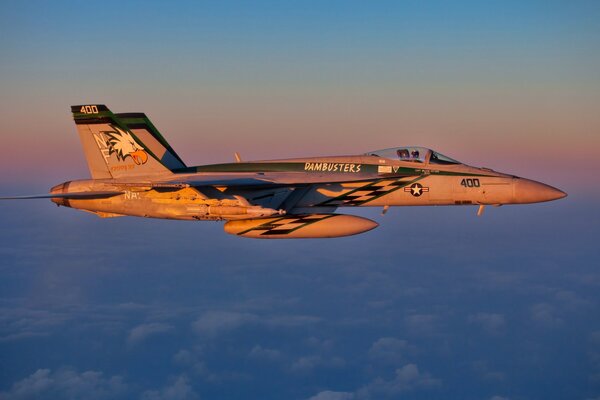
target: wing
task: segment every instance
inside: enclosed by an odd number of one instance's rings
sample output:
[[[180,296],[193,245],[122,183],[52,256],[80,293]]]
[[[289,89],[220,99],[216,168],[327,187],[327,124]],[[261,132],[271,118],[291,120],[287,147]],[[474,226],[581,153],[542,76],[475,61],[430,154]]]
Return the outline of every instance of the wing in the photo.
[[[197,173],[186,176],[175,176],[164,182],[154,182],[153,186],[161,185],[167,187],[193,187],[207,197],[219,196],[221,192],[242,197],[253,204],[272,209],[282,209],[289,212],[294,210],[299,201],[308,193],[315,184],[330,184],[350,182],[372,181],[374,176],[339,176],[339,174],[319,174],[299,172],[267,172],[263,173]],[[338,207],[331,206],[309,210],[313,212],[333,212]]]
[[[187,175],[177,175],[171,176],[166,180],[155,183],[176,184],[198,187],[207,186],[224,186],[233,187],[262,186],[266,187],[275,186],[301,186],[320,183],[333,183],[371,181],[375,177],[366,175],[353,177],[337,174],[319,174],[299,172],[276,172],[254,173],[238,173],[196,173]]]
[[[10,200],[33,199],[63,198],[68,199],[96,199],[107,198],[119,195],[125,193],[121,191],[90,191],[88,192],[57,193],[51,194],[32,195],[20,196],[0,197],[0,200]]]

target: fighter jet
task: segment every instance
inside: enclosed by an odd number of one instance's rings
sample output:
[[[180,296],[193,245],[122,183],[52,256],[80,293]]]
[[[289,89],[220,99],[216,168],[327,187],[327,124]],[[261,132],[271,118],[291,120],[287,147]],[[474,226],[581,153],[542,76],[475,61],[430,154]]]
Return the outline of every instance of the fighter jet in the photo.
[[[407,146],[372,151],[359,155],[315,157],[245,162],[235,152],[236,162],[188,167],[143,113],[112,113],[105,105],[91,104],[71,107],[92,179],[67,181],[51,188],[50,193],[37,196],[9,197],[24,199],[48,198],[59,206],[69,207],[93,213],[103,218],[129,216],[182,220],[202,220],[225,221],[224,232],[242,237],[271,239],[298,238],[327,238],[354,235],[374,229],[379,223],[363,217],[335,213],[340,207],[381,207],[384,214],[390,206],[479,205],[477,214],[481,215],[486,205],[524,204],[550,201],[566,197],[563,191],[539,182],[483,168],[469,166],[428,148]]]

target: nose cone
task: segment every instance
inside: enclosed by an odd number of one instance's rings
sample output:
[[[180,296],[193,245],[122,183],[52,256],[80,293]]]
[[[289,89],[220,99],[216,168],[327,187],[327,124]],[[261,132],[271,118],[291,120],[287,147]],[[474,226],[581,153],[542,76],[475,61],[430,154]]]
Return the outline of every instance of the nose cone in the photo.
[[[533,203],[551,201],[566,197],[566,193],[556,188],[536,181],[520,178],[515,181],[514,189],[515,203]]]

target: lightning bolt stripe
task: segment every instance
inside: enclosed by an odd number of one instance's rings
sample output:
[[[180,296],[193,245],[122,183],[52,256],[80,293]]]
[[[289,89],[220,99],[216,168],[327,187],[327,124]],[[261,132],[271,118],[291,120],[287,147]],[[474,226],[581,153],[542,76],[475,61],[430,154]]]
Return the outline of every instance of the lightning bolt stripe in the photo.
[[[373,200],[410,185],[428,176],[419,176],[415,178],[411,177],[408,181],[406,178],[394,179],[380,179],[350,191],[332,199],[327,200],[321,203],[317,204],[317,206],[358,206],[369,202]]]
[[[259,235],[286,235],[297,230],[317,222],[336,216],[336,214],[321,214],[319,215],[313,214],[307,215],[290,215],[272,220],[238,233],[237,235],[242,235],[252,231],[262,231]]]

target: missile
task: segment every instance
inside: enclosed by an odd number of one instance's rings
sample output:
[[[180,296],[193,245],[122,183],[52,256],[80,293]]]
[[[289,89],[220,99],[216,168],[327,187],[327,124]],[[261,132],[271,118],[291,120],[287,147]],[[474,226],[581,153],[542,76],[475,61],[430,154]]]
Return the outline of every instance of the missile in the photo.
[[[278,217],[237,220],[228,221],[224,226],[225,232],[234,235],[252,238],[278,239],[297,238],[328,238],[348,236],[366,232],[377,227],[378,223],[369,219],[352,215],[334,214],[309,214],[307,215],[289,215]]]

